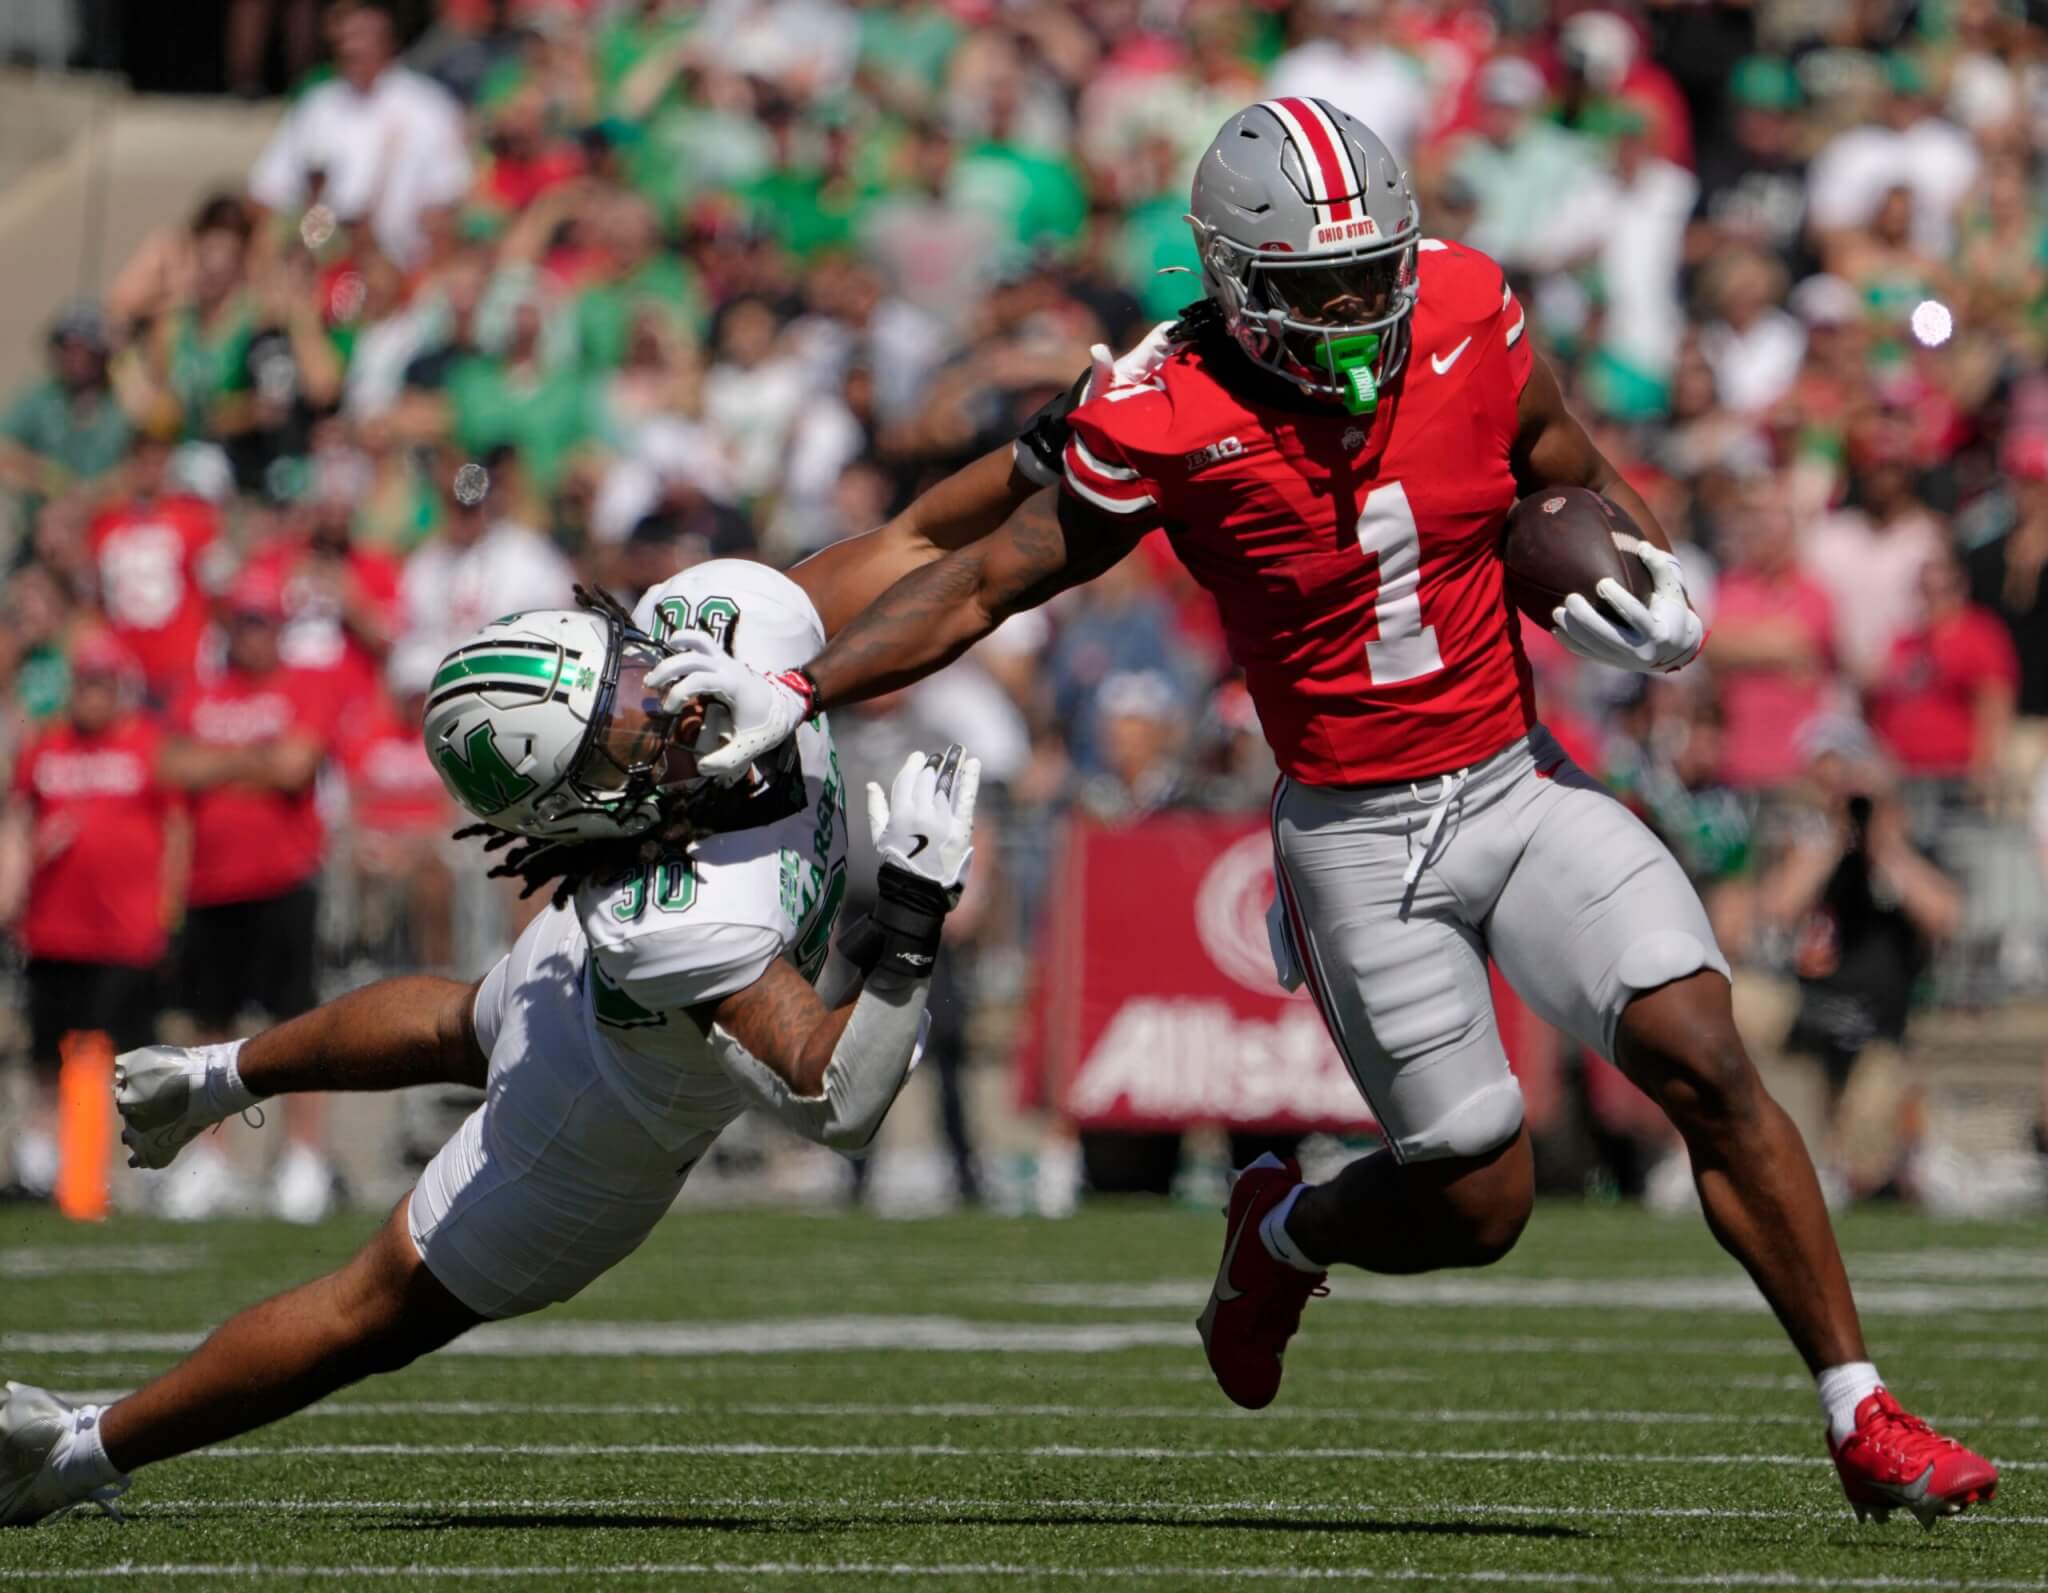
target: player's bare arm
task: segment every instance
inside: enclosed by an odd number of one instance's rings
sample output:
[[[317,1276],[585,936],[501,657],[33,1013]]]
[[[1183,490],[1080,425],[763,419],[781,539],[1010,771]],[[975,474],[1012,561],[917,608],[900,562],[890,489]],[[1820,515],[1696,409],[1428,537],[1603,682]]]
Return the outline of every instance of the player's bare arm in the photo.
[[[1637,672],[1657,672],[1680,668],[1695,658],[1704,642],[1704,627],[1686,597],[1681,569],[1669,539],[1645,499],[1623,480],[1570,410],[1547,362],[1538,355],[1517,401],[1518,429],[1510,463],[1519,491],[1527,495],[1548,487],[1586,487],[1610,499],[1634,520],[1643,537],[1630,548],[1650,571],[1654,592],[1646,605],[1614,580],[1603,581],[1597,590],[1599,604],[1575,592],[1555,611],[1553,633],[1567,648],[1590,660]]]
[[[1621,476],[1570,409],[1548,361],[1538,353],[1518,402],[1519,429],[1511,462],[1519,491],[1525,495],[1553,486],[1581,486],[1602,494],[1624,509],[1649,541],[1668,552],[1672,544],[1648,504]]]
[[[787,959],[777,958],[757,981],[718,1002],[691,1010],[691,1016],[704,1030],[721,1029],[799,1096],[810,1097],[820,1094],[825,1073],[856,1004],[863,980],[838,1005],[829,1007]]]
[[[1039,490],[1059,481],[1059,457],[1067,439],[1066,417],[1077,406],[1119,382],[1141,379],[1170,351],[1173,323],[1161,322],[1131,351],[1116,359],[1103,344],[1090,348],[1091,364],[1070,389],[1045,404],[1014,443],[994,449],[930,488],[882,527],[822,549],[788,572],[813,600],[830,638],[898,581],[918,568],[992,535]]]
[[[869,1145],[915,1061],[928,989],[946,916],[958,902],[972,856],[972,826],[980,766],[955,746],[939,757],[912,753],[886,795],[872,783],[867,792],[870,830],[880,861],[875,912],[840,949],[865,975],[832,1007],[787,962],[779,958],[751,986],[695,1014],[721,1067],[759,1106],[808,1139],[851,1153]]]
[[[1106,571],[1136,546],[1136,535],[1049,491],[1029,501],[993,538],[951,554],[897,582],[858,617],[808,666],[820,709],[857,701],[911,684],[954,660],[1013,614],[1032,609]]]
[[[861,700],[909,685],[949,664],[1008,618],[1093,578],[1125,556],[1150,525],[1132,526],[1045,491],[1030,499],[995,535],[962,547],[905,575],[845,626],[807,666],[768,678],[749,670],[704,639],[677,638],[677,654],[649,673],[648,685],[663,691],[669,712],[692,699],[713,697],[731,707],[735,727],[723,747],[700,754],[699,767],[720,779],[735,778],[820,710]]]
[[[912,572],[992,534],[1040,488],[1017,464],[1012,448],[1007,445],[991,451],[935,485],[884,525],[821,550],[788,571],[816,605],[828,636],[834,636],[892,585]]]

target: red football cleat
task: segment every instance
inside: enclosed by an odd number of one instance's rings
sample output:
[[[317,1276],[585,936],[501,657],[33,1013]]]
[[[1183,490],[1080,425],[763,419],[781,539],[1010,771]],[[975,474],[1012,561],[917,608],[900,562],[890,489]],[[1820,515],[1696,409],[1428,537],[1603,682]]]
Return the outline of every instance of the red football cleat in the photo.
[[[1257,1230],[1268,1213],[1302,1181],[1298,1164],[1265,1154],[1238,1175],[1226,1210],[1227,1240],[1211,1296],[1197,1321],[1211,1369],[1223,1391],[1234,1403],[1249,1409],[1263,1408],[1275,1398],[1282,1376],[1282,1356],[1310,1296],[1327,1295],[1326,1272],[1305,1273],[1270,1256]]]
[[[1889,1392],[1880,1387],[1857,1405],[1854,1432],[1839,1447],[1830,1439],[1829,1447],[1848,1498],[1861,1522],[1873,1515],[1882,1523],[1895,1507],[1910,1510],[1926,1529],[1942,1516],[1958,1514],[1969,1505],[1992,1500],[1999,1476],[1994,1466],[1956,1441],[1934,1432],[1924,1421],[1903,1411]]]

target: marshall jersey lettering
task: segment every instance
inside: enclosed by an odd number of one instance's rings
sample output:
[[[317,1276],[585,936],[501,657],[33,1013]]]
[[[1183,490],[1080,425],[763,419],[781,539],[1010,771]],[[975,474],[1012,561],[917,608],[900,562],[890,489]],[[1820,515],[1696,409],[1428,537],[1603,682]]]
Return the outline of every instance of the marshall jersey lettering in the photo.
[[[1405,367],[1368,424],[1333,405],[1327,411],[1268,402],[1233,352],[1181,348],[1145,381],[1114,388],[1074,411],[1063,490],[1136,530],[1163,526],[1180,560],[1217,601],[1233,657],[1244,671],[1265,732],[1286,775],[1314,785],[1353,786],[1422,778],[1480,761],[1524,733],[1534,720],[1528,670],[1503,590],[1502,531],[1516,492],[1510,464],[1519,397],[1533,364],[1522,309],[1490,258],[1460,245],[1425,239],[1418,255],[1419,292]]]

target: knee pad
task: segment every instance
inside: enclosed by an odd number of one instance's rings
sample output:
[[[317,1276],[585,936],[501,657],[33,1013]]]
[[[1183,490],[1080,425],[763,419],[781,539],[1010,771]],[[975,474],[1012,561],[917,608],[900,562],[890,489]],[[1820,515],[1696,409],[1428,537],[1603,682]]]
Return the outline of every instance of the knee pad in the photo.
[[[1523,1125],[1524,1101],[1517,1081],[1509,1077],[1496,1080],[1470,1095],[1423,1130],[1404,1139],[1400,1147],[1402,1161],[1477,1158],[1513,1139]]]
[[[1697,936],[1682,930],[1662,930],[1640,937],[1631,944],[1616,967],[1616,979],[1630,996],[1657,988],[1707,968],[1726,973],[1726,967],[1716,948],[1702,942]]]

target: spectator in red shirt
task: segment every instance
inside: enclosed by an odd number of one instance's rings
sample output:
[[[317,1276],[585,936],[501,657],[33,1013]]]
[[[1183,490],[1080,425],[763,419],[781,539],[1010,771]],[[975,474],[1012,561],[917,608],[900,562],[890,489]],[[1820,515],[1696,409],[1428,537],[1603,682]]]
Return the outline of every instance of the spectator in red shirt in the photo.
[[[126,469],[125,498],[96,517],[87,530],[87,545],[102,611],[117,640],[138,660],[148,695],[158,705],[171,701],[191,682],[200,645],[210,617],[204,569],[219,542],[219,518],[213,506],[203,499],[177,491],[167,477],[172,444],[164,438],[138,434]]]
[[[286,667],[279,656],[284,596],[272,575],[255,570],[240,575],[223,602],[227,664],[219,679],[193,688],[174,706],[163,765],[167,780],[192,794],[191,905],[180,950],[180,991],[205,1043],[227,1040],[239,1015],[254,1008],[281,1022],[315,1005],[316,889],[324,839],[313,786],[334,734],[331,686],[319,675]],[[332,1207],[334,1176],[320,1148],[321,1102],[316,1096],[286,1106],[287,1147],[275,1169],[272,1194],[276,1214],[298,1221],[316,1221]],[[167,1215],[206,1216],[224,1201],[229,1184],[217,1153],[201,1143],[199,1163],[168,1176]]]
[[[1920,622],[1893,640],[1889,657],[1870,692],[1870,722],[1889,753],[1908,777],[1966,780],[1988,794],[1992,789],[2004,738],[2013,716],[2019,677],[2018,658],[2004,623],[1994,611],[1968,601],[1966,577],[1954,553],[1945,546],[1923,566],[1919,579]]]
[[[388,692],[382,691],[343,722],[335,753],[347,777],[350,808],[350,866],[359,905],[358,921],[373,919],[399,929],[396,945],[383,945],[379,960],[391,966],[443,970],[452,964],[452,878],[442,844],[460,819],[425,748],[421,733],[427,690],[439,658],[414,646],[394,654]],[[362,910],[365,902],[395,900],[399,911],[375,914]]]
[[[280,656],[285,666],[326,676],[337,714],[345,716],[359,706],[367,706],[381,693],[383,665],[400,617],[399,584],[402,565],[387,553],[353,545],[351,527],[363,483],[326,473],[315,481],[311,495],[293,508],[285,532],[253,550],[243,573],[278,589],[286,618],[280,638]]]
[[[1781,483],[1765,482],[1750,489],[1739,503],[1730,564],[1716,591],[1714,626],[1704,654],[1717,680],[1723,707],[1725,745],[1720,780],[1740,790],[1787,784],[1803,767],[1796,740],[1798,729],[1828,705],[1834,668],[1832,604],[1826,592],[1798,569],[1794,521]]]
[[[179,799],[159,778],[160,729],[136,709],[141,677],[133,661],[107,632],[92,629],[77,638],[70,657],[71,685],[65,713],[29,742],[16,765],[0,836],[0,920],[12,925],[26,952],[36,1106],[14,1150],[15,1181],[31,1194],[47,1195],[55,1176],[54,1089],[63,1036],[73,1030],[104,1030],[119,1051],[151,1043],[159,1007],[158,970],[182,886],[183,819]]]

